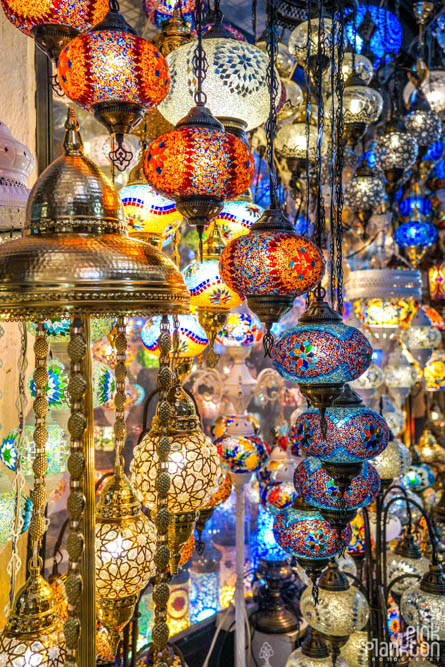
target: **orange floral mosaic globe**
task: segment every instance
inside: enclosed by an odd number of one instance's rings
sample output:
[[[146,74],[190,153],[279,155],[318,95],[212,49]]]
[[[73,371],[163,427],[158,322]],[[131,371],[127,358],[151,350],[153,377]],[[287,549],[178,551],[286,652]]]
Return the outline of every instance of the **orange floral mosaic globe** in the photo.
[[[8,19],[21,31],[30,36],[33,28],[39,25],[53,25],[68,26],[82,32],[90,29],[104,18],[108,11],[109,5],[108,0],[61,0],[0,0],[3,9]]]
[[[60,54],[58,65],[58,80],[65,94],[80,106],[93,111],[99,104],[114,102],[133,104],[147,109],[156,107],[167,95],[170,83],[168,68],[165,58],[152,44],[134,34],[120,30],[97,30],[81,35],[70,41]]]
[[[188,126],[179,127],[162,135],[150,144],[145,157],[144,171],[149,184],[166,197],[178,201],[185,197],[205,197],[220,201],[236,198],[249,187],[254,173],[254,163],[252,154],[248,146],[234,135],[214,127]]]

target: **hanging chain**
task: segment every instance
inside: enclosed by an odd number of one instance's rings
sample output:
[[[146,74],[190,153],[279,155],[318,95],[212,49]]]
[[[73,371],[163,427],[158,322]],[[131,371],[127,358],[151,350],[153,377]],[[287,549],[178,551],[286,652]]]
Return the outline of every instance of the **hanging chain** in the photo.
[[[329,178],[330,196],[329,225],[330,232],[329,249],[330,302],[332,307],[334,307],[335,301],[335,288],[336,284],[335,267],[335,226],[334,222],[335,210],[334,204],[335,200],[335,164],[337,147],[336,144],[336,117],[335,113],[336,109],[335,101],[336,61],[335,39],[336,31],[336,3],[334,2],[332,8],[331,45],[330,84],[331,110],[330,121],[330,151],[331,149]]]
[[[154,667],[167,667],[169,660],[167,644],[169,636],[169,629],[166,621],[167,617],[167,607],[170,591],[168,582],[170,551],[168,545],[168,527],[171,520],[167,499],[171,482],[167,461],[171,446],[171,439],[168,435],[168,425],[172,412],[168,397],[169,391],[172,384],[172,372],[170,366],[171,337],[169,331],[168,316],[164,315],[161,321],[160,334],[158,343],[160,352],[158,380],[159,394],[159,407],[157,413],[159,424],[162,434],[157,443],[158,465],[156,483],[157,496],[156,517],[157,536],[155,557],[156,573],[153,595],[154,607],[154,622],[152,632],[152,638],[155,651],[154,656]]]
[[[311,157],[310,134],[311,106],[311,79],[310,72],[312,32],[311,11],[311,0],[307,0],[306,13],[307,13],[308,31],[307,30],[308,37],[306,57],[306,78],[307,92],[306,115],[305,122],[306,144],[306,216],[307,224],[309,227],[310,221],[310,195],[311,173]]]
[[[109,0],[109,10],[115,12],[119,12],[120,10],[120,8],[118,0]]]
[[[208,63],[205,50],[202,43],[202,4],[203,0],[197,0],[195,13],[197,28],[197,44],[192,61],[193,71],[195,77],[197,81],[197,89],[194,95],[194,100],[197,105],[205,105],[207,101],[207,97],[201,88],[206,77],[208,67]]]
[[[68,389],[71,401],[71,412],[68,422],[68,428],[70,435],[70,455],[68,461],[68,470],[70,474],[70,494],[68,498],[67,505],[69,516],[69,535],[67,541],[67,548],[69,559],[68,574],[66,582],[66,589],[68,601],[68,618],[64,625],[67,653],[64,667],[76,667],[76,659],[78,642],[80,633],[80,600],[83,587],[82,577],[79,570],[81,558],[84,548],[84,539],[81,531],[80,524],[86,501],[82,484],[86,463],[83,451],[83,439],[87,421],[85,411],[84,400],[87,384],[84,371],[84,362],[87,351],[87,347],[83,323],[80,318],[74,318],[71,323],[70,338],[68,346],[68,354],[71,361],[70,378]]]
[[[18,436],[16,466],[14,478],[12,485],[14,496],[14,519],[12,537],[11,557],[7,565],[7,573],[10,579],[10,589],[8,601],[5,607],[4,612],[5,617],[7,617],[15,596],[16,577],[21,567],[21,560],[18,550],[18,540],[23,528],[24,521],[21,510],[21,496],[25,483],[25,478],[22,471],[22,461],[21,454],[24,445],[23,441],[24,435],[24,418],[27,401],[25,386],[27,365],[27,331],[25,323],[21,321],[19,322],[20,342],[20,352],[17,365],[19,372],[19,380],[18,384],[19,394],[16,402],[16,406],[18,414]],[[0,327],[1,336],[4,335],[4,328]]]
[[[276,0],[267,0],[266,48],[268,57],[268,63],[266,73],[266,78],[269,94],[269,117],[266,125],[267,151],[267,159],[269,171],[270,193],[271,208],[277,208],[278,203],[277,196],[277,178],[274,157],[274,140],[277,121],[276,100],[278,99],[279,85],[275,64],[277,48],[277,31]]]
[[[342,218],[343,208],[343,168],[344,164],[343,141],[344,124],[343,101],[343,87],[342,68],[344,56],[344,23],[343,2],[339,0],[338,5],[340,17],[338,23],[339,35],[338,33],[336,87],[337,104],[336,115],[336,158],[335,165],[336,187],[336,265],[337,291],[337,311],[342,318],[343,316],[343,226]],[[335,50],[335,43],[331,46]]]
[[[172,259],[177,267],[179,268],[180,266],[180,258],[179,247],[181,239],[181,232],[180,228],[178,228],[175,233],[173,242],[173,246]]]
[[[46,444],[48,437],[48,432],[46,426],[46,417],[48,409],[47,391],[48,375],[47,362],[49,347],[43,322],[41,320],[37,325],[34,347],[35,361],[35,368],[33,376],[35,387],[35,398],[33,404],[33,409],[35,417],[35,426],[33,437],[36,448],[33,465],[34,485],[31,495],[33,507],[30,529],[30,534],[32,542],[32,556],[29,568],[31,575],[39,573],[42,565],[39,554],[43,537],[47,528],[47,519],[44,514],[47,500],[47,492],[45,478],[48,466],[46,454]]]
[[[257,0],[252,0],[252,29],[254,41],[254,44],[256,44],[257,38]]]
[[[116,389],[114,398],[115,410],[115,422],[114,426],[115,446],[115,473],[119,474],[123,469],[124,464],[122,454],[125,442],[126,433],[125,416],[126,392],[127,366],[126,368],[127,341],[125,319],[122,315],[117,318],[117,334],[113,341],[116,353],[115,377],[116,383]]]
[[[322,85],[323,69],[323,64],[325,53],[324,25],[323,12],[323,6],[320,1],[318,16],[318,49],[315,70],[315,79],[317,90],[318,112],[316,154],[315,162],[316,164],[317,189],[316,198],[315,227],[316,243],[321,248],[323,240],[323,233],[325,229],[325,215],[324,202],[322,190],[322,165],[321,156],[324,128],[324,109]]]

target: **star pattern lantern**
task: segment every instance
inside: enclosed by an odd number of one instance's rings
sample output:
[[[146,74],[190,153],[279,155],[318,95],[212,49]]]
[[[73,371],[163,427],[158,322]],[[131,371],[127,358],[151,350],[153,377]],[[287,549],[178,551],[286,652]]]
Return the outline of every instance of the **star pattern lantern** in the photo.
[[[297,326],[292,328],[280,336],[272,350],[272,359],[276,369],[284,378],[298,383],[300,389],[321,411],[322,419],[325,410],[340,393],[344,384],[359,377],[367,369],[371,362],[372,349],[366,337],[357,329],[343,323],[340,317],[323,299],[323,291],[321,291],[301,317]]]
[[[405,118],[405,125],[409,133],[413,136],[417,143],[421,148],[428,147],[435,142],[440,139],[442,132],[442,123],[439,115],[430,109],[426,108],[422,109],[415,109],[409,112]]]
[[[156,107],[167,95],[170,83],[168,68],[164,57],[151,43],[139,37],[127,23],[117,9],[110,9],[105,19],[89,32],[75,37],[61,52],[58,63],[58,79],[63,91],[70,99],[93,113],[97,119],[116,137],[118,147],[109,155],[121,171],[129,164],[133,155],[128,155],[123,146],[123,137],[133,129],[142,119],[146,111]]]
[[[321,279],[324,271],[324,260],[321,251],[312,241],[295,233],[291,223],[279,209],[270,209],[252,226],[249,234],[237,238],[229,242],[222,252],[220,260],[221,275],[224,281],[238,293],[246,297],[249,307],[266,325],[269,333],[272,324],[280,319],[292,306],[294,299],[313,288]]]
[[[170,566],[172,574],[176,574],[182,550],[192,534],[198,511],[204,507],[218,487],[220,464],[218,453],[212,442],[201,430],[193,401],[180,387],[176,386],[170,391],[170,400],[173,405],[173,413],[168,428],[172,443],[166,463],[171,480],[167,498],[169,512],[173,515],[169,528],[168,538],[171,555]],[[150,431],[135,448],[133,460],[131,464],[131,478],[137,497],[152,513],[156,511],[157,494],[156,483],[158,461],[157,444],[162,435],[159,425],[158,415],[156,413]]]
[[[328,523],[322,516],[319,511],[303,503],[301,499],[297,499],[292,507],[284,509],[275,516],[273,529],[275,538],[279,546],[292,556],[296,557],[297,561],[314,580],[328,564],[330,559],[339,553],[341,546],[349,543],[351,536],[351,530],[349,526],[343,529],[340,539],[337,530]]]
[[[365,233],[369,221],[372,216],[382,205],[385,199],[385,188],[383,180],[380,178],[377,170],[371,168],[366,160],[362,160],[352,179],[346,184],[344,193],[345,203],[352,212],[356,213]]]
[[[384,134],[378,138],[375,149],[375,153],[377,165],[383,170],[387,181],[386,189],[389,196],[393,196],[398,188],[405,170],[408,170],[416,161],[418,154],[418,145],[416,140],[411,134],[407,132],[402,122],[392,121],[386,124]]]
[[[33,36],[37,44],[52,60],[56,61],[62,48],[80,32],[84,32],[90,29],[105,18],[109,7],[109,0],[77,0],[73,3],[69,0],[45,0],[45,2],[35,2],[31,0],[1,0],[1,5],[8,19],[20,30],[29,36]]]
[[[252,154],[247,144],[236,136],[224,130],[223,125],[213,117],[207,108],[199,105],[195,107],[176,125],[175,129],[162,135],[151,143],[146,153],[144,169],[148,183],[166,197],[175,201],[178,209],[190,223],[196,225],[201,239],[203,230],[210,220],[222,210],[224,201],[234,199],[249,188],[254,172],[254,163]]]

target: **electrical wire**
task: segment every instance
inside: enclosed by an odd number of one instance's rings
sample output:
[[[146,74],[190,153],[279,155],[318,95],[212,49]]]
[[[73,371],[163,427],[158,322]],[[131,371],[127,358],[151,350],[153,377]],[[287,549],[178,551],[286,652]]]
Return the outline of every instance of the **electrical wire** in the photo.
[[[223,625],[230,610],[233,609],[233,599],[234,595],[233,595],[228,607],[224,613],[221,617],[219,622],[217,626],[208,652],[202,667],[207,667],[212,654],[215,647],[216,642]]]

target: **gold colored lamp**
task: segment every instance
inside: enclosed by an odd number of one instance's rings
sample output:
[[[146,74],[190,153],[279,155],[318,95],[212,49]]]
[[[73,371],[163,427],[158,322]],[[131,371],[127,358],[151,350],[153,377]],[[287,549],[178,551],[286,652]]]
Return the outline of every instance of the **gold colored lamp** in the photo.
[[[151,41],[165,57],[167,55],[181,46],[196,39],[191,33],[190,26],[184,19],[177,8],[175,8],[172,17],[162,23],[161,30]]]

